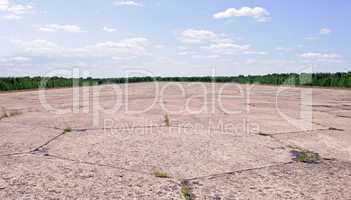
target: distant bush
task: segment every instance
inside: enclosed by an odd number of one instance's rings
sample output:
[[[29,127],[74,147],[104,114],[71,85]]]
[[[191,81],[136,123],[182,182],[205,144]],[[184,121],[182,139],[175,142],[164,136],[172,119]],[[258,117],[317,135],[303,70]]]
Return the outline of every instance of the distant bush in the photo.
[[[252,75],[245,76],[241,75],[237,76],[220,76],[214,77],[208,76],[186,77],[140,77],[118,78],[106,78],[102,79],[96,78],[89,78],[71,79],[60,77],[52,77],[47,80],[45,87],[46,88],[72,87],[76,81],[79,86],[86,85],[97,85],[113,83],[117,84],[159,81],[186,82],[230,82],[246,84],[257,84],[280,85],[312,86],[329,87],[351,87],[351,72],[340,72],[336,73],[324,73],[302,74],[291,73],[285,74]],[[10,77],[6,78],[0,78],[0,91],[20,90],[27,89],[34,89],[39,88],[43,77],[17,77],[15,78]]]

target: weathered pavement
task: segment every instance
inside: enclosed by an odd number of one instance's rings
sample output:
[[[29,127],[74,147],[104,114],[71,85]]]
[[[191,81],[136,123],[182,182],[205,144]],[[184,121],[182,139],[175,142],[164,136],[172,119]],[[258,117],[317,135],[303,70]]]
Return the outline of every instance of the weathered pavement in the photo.
[[[139,84],[121,85],[118,94],[109,86],[80,89],[80,98],[74,100],[71,89],[47,90],[45,97],[50,109],[41,102],[37,91],[0,94],[0,199],[182,199],[182,188],[188,187],[191,199],[351,199],[351,112],[351,90],[320,89],[314,88],[311,101],[302,98],[301,94],[308,92],[308,88],[285,88],[277,97],[278,91],[283,88],[267,86],[226,85],[220,84],[204,84],[204,87],[188,83],[181,84],[185,92],[180,92],[179,86],[171,86],[161,83],[158,90],[165,89],[155,94],[155,86],[151,84]],[[291,152],[293,148],[318,153],[321,159],[315,163],[307,163],[294,160]],[[297,126],[301,121],[303,111],[311,111],[311,122],[302,128]],[[117,102],[120,107],[111,112],[97,112],[96,108],[113,108]],[[161,178],[154,175],[156,171],[165,172],[169,178]],[[54,113],[59,108],[64,114]]]

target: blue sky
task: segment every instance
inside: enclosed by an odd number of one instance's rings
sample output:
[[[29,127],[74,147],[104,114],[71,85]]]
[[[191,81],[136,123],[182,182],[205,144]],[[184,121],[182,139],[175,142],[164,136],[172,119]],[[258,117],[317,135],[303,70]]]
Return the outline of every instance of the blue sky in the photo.
[[[308,1],[298,0],[291,1],[269,0],[262,1],[246,0],[102,0],[77,0],[73,1],[51,0],[0,0],[0,76],[25,76],[44,75],[63,69],[79,68],[83,74],[95,77],[108,77],[123,76],[134,70],[146,75],[184,76],[199,75],[209,75],[215,72],[218,75],[257,74],[299,72],[311,67],[317,72],[351,71],[351,22],[351,2],[347,0],[312,0]]]

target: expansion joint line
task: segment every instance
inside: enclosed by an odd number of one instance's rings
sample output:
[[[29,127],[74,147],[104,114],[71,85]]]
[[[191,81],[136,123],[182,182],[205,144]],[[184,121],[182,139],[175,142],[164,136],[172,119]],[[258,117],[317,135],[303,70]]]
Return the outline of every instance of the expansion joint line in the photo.
[[[52,142],[59,138],[60,137],[66,134],[66,133],[64,130],[63,132],[52,138],[43,144],[36,148],[31,151],[30,152],[30,153],[34,153],[34,152],[38,151],[44,147],[48,145]]]
[[[64,130],[63,132],[59,134],[47,141],[43,144],[29,151],[21,152],[12,153],[1,155],[0,156],[0,157],[15,156],[19,155],[34,154],[36,152],[40,151],[41,149],[57,139],[67,133]]]
[[[113,169],[127,171],[143,175],[151,175],[153,174],[142,171],[134,170],[126,168],[114,166],[115,165],[104,164],[91,162],[78,160],[73,159],[60,156],[56,155],[49,154],[44,156],[47,157],[60,160],[68,161],[76,163],[82,164],[99,167],[105,167]]]
[[[232,175],[236,173],[238,173],[257,170],[263,169],[267,169],[272,167],[276,167],[290,164],[294,163],[294,161],[290,161],[288,162],[282,163],[271,165],[264,166],[251,168],[238,170],[227,172],[220,173],[216,174],[214,174],[203,176],[196,177],[185,179],[183,180],[187,181],[191,181],[201,179],[211,179],[216,178],[222,176],[228,175]]]

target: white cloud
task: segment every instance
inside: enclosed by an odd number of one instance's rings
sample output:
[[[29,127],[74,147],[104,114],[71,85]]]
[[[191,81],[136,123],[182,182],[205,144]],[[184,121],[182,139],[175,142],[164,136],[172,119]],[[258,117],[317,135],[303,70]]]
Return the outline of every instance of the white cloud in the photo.
[[[45,27],[39,27],[38,30],[44,32],[55,32],[58,30],[54,29]]]
[[[115,32],[118,31],[114,28],[111,28],[105,27],[104,26],[103,31],[108,32]]]
[[[11,15],[18,15],[32,13],[33,11],[33,7],[31,5],[27,5],[11,3],[7,0],[0,0],[0,11],[8,12]]]
[[[218,19],[234,17],[251,17],[255,19],[256,21],[263,22],[268,21],[270,18],[270,13],[266,10],[264,8],[258,7],[251,8],[249,7],[243,7],[239,9],[233,8],[228,8],[227,10],[217,13],[213,15],[213,18]]]
[[[208,58],[216,59],[222,57],[219,55],[209,55]]]
[[[117,42],[107,41],[108,42],[103,42],[92,45],[87,46],[84,48],[87,52],[100,56],[139,56],[148,54],[147,51],[147,46],[149,46],[149,42],[148,39],[144,38],[129,38]]]
[[[67,32],[76,33],[83,32],[81,28],[79,26],[73,25],[68,25],[52,24],[48,24],[50,25],[46,25],[42,27],[39,27],[38,29],[39,31],[48,32],[56,32],[60,31]]]
[[[181,33],[179,39],[184,43],[199,43],[212,41],[218,38],[218,36],[214,32],[206,30],[187,29]]]
[[[195,51],[181,51],[177,54],[181,56],[198,55],[197,54],[199,53]]]
[[[250,45],[240,45],[236,44],[233,42],[219,42],[221,43],[216,43],[211,45],[207,47],[203,47],[203,49],[206,49],[210,51],[215,54],[219,54],[230,55],[241,53],[248,52],[250,48]]]
[[[8,0],[0,0],[0,10],[4,11],[5,9],[6,11],[9,6],[10,5]]]
[[[156,44],[158,45],[154,45],[154,48],[159,49],[164,49],[165,47],[165,46],[161,44]]]
[[[4,16],[3,19],[10,20],[18,20],[22,18],[21,16],[13,14],[11,14]]]
[[[327,35],[331,33],[333,31],[331,29],[327,28],[323,28],[320,30],[320,34]]]
[[[325,53],[318,53],[308,52],[310,53],[305,53],[300,55],[303,59],[315,61],[339,61],[341,59],[341,55],[332,53],[331,54]]]
[[[65,49],[62,47],[54,43],[49,41],[43,40],[37,39],[39,40],[26,41],[16,40],[12,41],[20,50],[21,51],[27,55],[42,56],[51,56],[60,54],[64,53]]]
[[[215,49],[213,50],[218,49],[238,49],[245,50],[249,48],[249,46],[248,45],[242,46],[232,43],[219,43],[211,45],[207,48],[210,49]]]
[[[192,48],[190,49],[183,47],[179,49],[178,55],[193,55],[195,51],[197,55],[198,54],[202,53],[206,55],[200,55],[197,57],[208,57],[208,54],[212,55],[223,56],[225,55],[228,56],[240,54],[261,55],[265,55],[268,53],[257,51],[252,49],[250,45],[246,44],[239,44],[235,41],[227,36],[223,34],[218,34],[209,30],[188,29],[183,31],[178,38],[183,44],[202,44],[198,50],[197,47],[199,46],[189,46]]]
[[[117,61],[121,61],[132,60],[138,57],[134,56],[125,56],[123,57],[115,56],[111,58],[113,59],[111,60]]]
[[[307,36],[303,38],[306,40],[311,40],[309,41],[319,40],[320,38],[316,36]]]
[[[268,53],[264,51],[258,51],[252,50],[248,50],[243,52],[244,54],[253,55],[267,55]]]
[[[19,57],[12,57],[11,60],[18,62],[27,62],[31,60],[31,59],[26,57],[22,57],[18,56]]]
[[[33,7],[31,5],[27,5],[15,4],[17,5],[13,5],[9,7],[8,7],[7,11],[11,13],[19,15],[20,14],[27,14],[32,12],[33,11]]]
[[[285,52],[289,52],[294,51],[294,48],[284,47],[276,47],[275,49],[276,51]]]
[[[140,56],[149,55],[148,51],[150,43],[146,38],[129,38],[115,42],[113,41],[102,42],[98,43],[77,48],[68,48],[49,41],[43,40],[22,41],[18,40],[12,41],[20,50],[19,54],[27,56],[59,57],[84,57],[88,58],[95,57],[135,57]]]
[[[2,58],[1,57],[0,62],[5,63],[22,63],[26,62],[31,61],[31,59],[27,57],[15,56],[13,57]]]
[[[115,1],[113,4],[116,6],[137,6],[139,7],[144,6],[142,4],[134,1],[128,0],[122,0],[118,1]]]
[[[319,30],[319,33],[311,34],[303,38],[306,40],[310,40],[310,41],[322,39],[322,35],[328,35],[332,33],[332,30],[328,28],[323,28]]]

